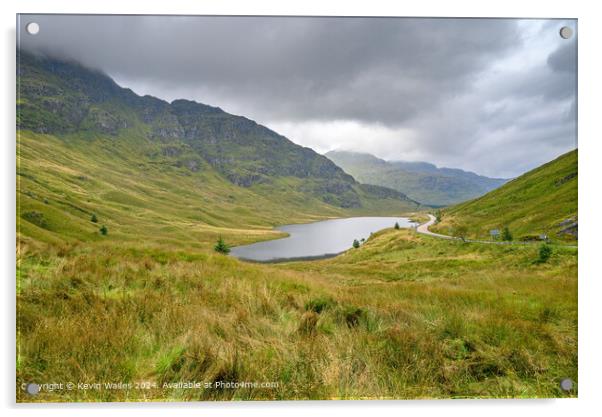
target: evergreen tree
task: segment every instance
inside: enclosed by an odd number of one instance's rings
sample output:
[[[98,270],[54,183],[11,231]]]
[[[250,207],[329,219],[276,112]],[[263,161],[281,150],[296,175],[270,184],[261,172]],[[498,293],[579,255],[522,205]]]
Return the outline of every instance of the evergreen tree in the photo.
[[[506,225],[503,229],[502,234],[502,240],[507,241],[512,241],[513,239],[513,237],[508,227]]]
[[[97,218],[96,214],[92,214],[91,218],[91,222],[96,223],[98,222],[98,218]]]
[[[231,250],[229,246],[225,242],[222,238],[221,236],[220,236],[217,241],[216,245],[214,246],[214,250],[219,253],[226,254],[228,254]]]
[[[104,225],[102,225],[100,229],[99,228],[101,234],[103,235],[107,235],[108,233],[108,228]]]
[[[538,264],[547,262],[550,257],[552,253],[552,250],[551,246],[546,243],[545,243],[540,246],[538,255],[538,259],[536,261]]]
[[[354,239],[353,243],[353,247],[357,249],[358,248],[360,247],[360,242],[356,239]]]

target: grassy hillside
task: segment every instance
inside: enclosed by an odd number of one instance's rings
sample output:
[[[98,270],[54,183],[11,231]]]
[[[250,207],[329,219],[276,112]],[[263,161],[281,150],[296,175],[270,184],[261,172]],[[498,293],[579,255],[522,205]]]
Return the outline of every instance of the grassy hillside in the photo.
[[[113,381],[133,384],[130,390],[83,390],[44,392],[32,398],[17,389],[19,401],[190,399],[260,399],[532,397],[571,396],[558,388],[561,377],[577,378],[577,250],[558,246],[546,264],[536,264],[537,247],[462,244],[390,229],[373,235],[366,244],[332,260],[271,265],[251,264],[201,250],[151,249],[135,242],[77,244],[64,251],[41,250],[37,243],[27,242],[21,248],[19,269],[17,386],[30,381]],[[244,381],[277,382],[277,386],[266,388],[211,389],[189,390],[163,385],[182,381]]]
[[[230,114],[219,108],[186,100],[176,100],[171,103],[149,96],[140,97],[127,88],[122,88],[106,75],[73,62],[38,56],[19,50],[18,57],[18,76],[17,126],[20,130],[46,134],[65,139],[80,138],[78,151],[87,152],[85,140],[94,148],[96,139],[108,140],[124,151],[123,155],[144,164],[149,157],[157,164],[166,163],[186,168],[192,173],[209,171],[231,184],[244,188],[272,189],[277,195],[281,190],[311,199],[318,199],[335,208],[370,209],[371,203],[382,205],[382,200],[397,200],[389,206],[403,210],[416,208],[418,204],[399,192],[378,187],[363,187],[328,159],[310,149],[295,144],[283,136],[247,118]]]
[[[302,191],[305,182],[296,177],[281,177],[268,184],[258,184],[248,187],[241,187],[231,183],[205,162],[196,172],[179,163],[178,157],[166,156],[161,151],[163,146],[131,131],[124,133],[124,138],[91,137],[83,134],[71,134],[59,139],[55,136],[22,131],[18,135],[18,185],[18,234],[23,237],[54,243],[84,241],[143,242],[158,245],[174,245],[185,248],[210,248],[220,235],[232,245],[278,237],[282,234],[271,230],[274,225],[307,222],[328,217],[342,217],[357,214],[398,212],[406,207],[393,199],[376,199],[358,186],[358,194],[363,207],[344,209],[327,203]],[[98,233],[102,224],[110,230],[106,237]],[[99,223],[90,221],[94,213]]]
[[[331,151],[325,155],[360,182],[393,188],[426,205],[437,206],[444,206],[461,202],[480,196],[504,184],[507,180],[503,179],[485,177],[458,169],[438,168],[433,164],[421,162],[387,161],[375,157],[369,154],[341,151]]]
[[[501,229],[507,225],[515,239],[523,240],[538,236],[543,233],[556,240],[571,241],[576,240],[577,226],[578,177],[577,150],[574,150],[513,180],[480,198],[448,208],[442,211],[441,223],[431,229],[450,235],[459,224],[467,227],[469,237],[488,238],[490,229]]]

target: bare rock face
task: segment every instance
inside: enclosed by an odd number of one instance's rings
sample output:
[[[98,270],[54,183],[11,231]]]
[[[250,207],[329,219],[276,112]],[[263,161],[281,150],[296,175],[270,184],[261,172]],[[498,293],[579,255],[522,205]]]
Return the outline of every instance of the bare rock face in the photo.
[[[81,123],[82,127],[112,135],[117,135],[120,129],[124,129],[128,127],[128,121],[117,115],[97,107],[91,107],[87,115]]]
[[[576,240],[578,237],[578,220],[574,218],[569,218],[558,224],[559,227],[561,227],[561,230],[556,233],[559,235],[568,235],[573,236]]]

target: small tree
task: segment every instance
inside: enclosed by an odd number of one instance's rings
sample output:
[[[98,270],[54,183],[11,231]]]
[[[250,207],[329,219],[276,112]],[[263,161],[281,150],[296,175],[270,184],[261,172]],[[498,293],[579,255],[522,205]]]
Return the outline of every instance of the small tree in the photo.
[[[91,218],[91,222],[96,223],[98,222],[98,218],[97,218],[96,214],[92,214]]]
[[[395,229],[398,230],[400,229],[400,227],[397,221],[394,226]]]
[[[353,243],[353,247],[357,249],[358,248],[360,247],[360,242],[356,239],[354,239]]]
[[[441,222],[441,211],[439,210],[438,209],[435,213],[435,222],[436,224]]]
[[[538,258],[535,263],[539,264],[547,262],[550,257],[552,253],[552,250],[551,246],[546,243],[545,243],[540,246],[538,254]]]
[[[231,250],[229,246],[225,242],[222,238],[221,236],[220,236],[217,241],[216,245],[214,246],[214,250],[219,253],[226,254],[228,254]]]
[[[468,233],[468,228],[464,225],[456,225],[453,229],[452,233],[454,237],[460,238],[462,241],[466,241],[466,237]]]
[[[502,240],[507,241],[512,241],[513,239],[513,237],[508,227],[506,225],[503,229],[502,234]]]
[[[103,224],[99,230],[102,235],[107,235],[108,233],[108,228],[104,225]]]

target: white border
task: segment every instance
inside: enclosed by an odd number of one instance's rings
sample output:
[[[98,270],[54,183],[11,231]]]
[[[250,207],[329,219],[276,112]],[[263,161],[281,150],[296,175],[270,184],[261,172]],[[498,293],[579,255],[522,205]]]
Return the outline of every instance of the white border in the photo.
[[[355,417],[375,412],[386,415],[407,415],[484,416],[506,416],[510,413],[572,416],[593,414],[593,410],[600,410],[599,395],[601,369],[600,353],[602,342],[600,334],[602,272],[599,265],[598,236],[602,236],[601,223],[600,172],[602,168],[600,122],[600,76],[602,70],[599,51],[602,38],[602,18],[595,8],[595,2],[504,0],[495,3],[475,0],[390,2],[378,0],[363,1],[347,0],[309,0],[297,1],[257,0],[187,1],[183,0],[128,2],[121,0],[76,1],[72,0],[18,0],[11,4],[6,1],[0,2],[3,39],[1,61],[3,96],[0,102],[3,132],[0,170],[2,191],[0,226],[2,233],[0,254],[3,268],[3,306],[0,314],[2,327],[1,359],[2,405],[7,415],[94,416],[143,414],[147,416],[163,415],[167,413],[185,416],[239,414],[251,416],[296,415],[344,413]],[[106,404],[44,405],[28,406],[14,403],[15,264],[15,30],[16,13],[109,13],[132,14],[222,14],[412,16],[519,17],[579,18],[579,215],[580,219],[579,316],[579,399],[551,400],[485,400],[298,402],[202,403]]]

